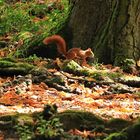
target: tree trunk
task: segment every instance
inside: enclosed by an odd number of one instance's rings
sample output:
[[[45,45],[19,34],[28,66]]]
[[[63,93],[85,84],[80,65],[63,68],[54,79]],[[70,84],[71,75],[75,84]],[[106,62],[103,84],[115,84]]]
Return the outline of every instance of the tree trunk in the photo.
[[[72,4],[73,2],[73,7],[69,22],[67,28],[66,32],[66,36],[70,36],[71,38],[70,42],[68,42],[68,45],[74,47],[80,47],[84,49],[90,47],[92,48],[94,52],[96,57],[98,58],[99,62],[110,63],[120,64],[121,61],[125,59],[131,59],[138,60],[140,57],[140,1],[138,0],[71,0]],[[71,42],[72,44],[69,43]]]

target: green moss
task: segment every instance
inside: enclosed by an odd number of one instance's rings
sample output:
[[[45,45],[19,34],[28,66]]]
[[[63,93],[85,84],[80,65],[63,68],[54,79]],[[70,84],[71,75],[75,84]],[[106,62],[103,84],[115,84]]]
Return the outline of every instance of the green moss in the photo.
[[[128,140],[139,140],[140,138],[140,132],[139,134],[140,130],[140,122],[139,121],[133,124],[134,125],[127,127],[129,128],[124,129],[123,132],[127,133],[128,137]]]
[[[2,115],[0,117],[0,130],[4,130],[11,131],[13,130],[14,122],[16,118],[16,113],[10,113],[12,114],[8,114]]]
[[[111,134],[106,138],[103,140],[128,140],[128,138],[126,134],[127,133],[113,133]]]
[[[22,124],[26,125],[24,124],[33,125],[34,121],[32,116],[27,114],[21,114],[19,115],[18,116],[15,120],[16,120],[16,123],[14,124],[20,123],[22,126]]]
[[[65,130],[76,129],[74,128],[80,129],[84,128],[88,129],[92,129],[96,127],[98,125],[104,125],[104,121],[99,117],[98,117],[95,115],[91,113],[82,111],[77,111],[69,110],[71,111],[66,111],[58,114],[54,117],[58,117],[60,120],[61,123],[62,121]]]
[[[0,63],[0,67],[3,68],[11,67],[15,67],[16,64],[12,62],[3,60],[1,60]]]
[[[101,75],[99,74],[100,72],[95,71],[89,68],[83,67],[85,68],[82,68],[79,72],[83,75],[88,76],[90,76],[99,75],[97,74]]]
[[[110,134],[107,138],[103,139],[106,140],[139,140],[140,138],[140,123],[139,119],[135,122],[130,122],[125,120],[119,119],[113,119],[109,121],[108,124],[110,127],[118,129],[121,132],[116,133],[114,130],[115,133]]]
[[[50,77],[50,78],[45,80],[46,83],[50,85],[56,84],[61,85],[65,85],[65,79],[61,76],[53,76],[55,77]]]
[[[34,69],[34,66],[30,64],[26,63],[17,63],[16,65],[17,69],[18,67],[21,68],[21,67],[26,69],[28,71],[32,69],[33,67]]]
[[[108,73],[107,76],[112,79],[114,80],[122,76],[124,74],[117,72],[111,72],[113,73]]]
[[[32,37],[33,35],[31,32],[23,31],[19,33],[18,38],[20,41],[22,38],[23,41],[27,39]]]
[[[31,70],[35,67],[34,66],[30,64],[22,62],[17,62],[13,60],[8,58],[9,59],[4,59],[6,58],[0,60],[0,73],[1,75],[6,74],[26,74]]]
[[[122,76],[122,74],[118,72],[112,72],[104,70],[96,70],[96,71],[86,67],[82,67],[74,61],[72,60],[70,61],[66,61],[61,68],[64,71],[72,73],[76,75],[88,76],[89,77],[93,78],[98,81],[102,81],[101,80],[105,82],[111,82],[111,83],[115,81],[113,80],[115,80],[121,76]]]
[[[75,73],[80,71],[81,69],[82,71],[82,67],[77,63],[73,60],[69,60],[71,61],[65,61],[61,69],[64,71],[68,72],[72,72]]]
[[[131,59],[126,59],[122,61],[121,69],[122,67],[123,71],[128,72],[131,72],[129,73],[133,72],[133,69],[136,69],[136,64],[135,60]]]
[[[68,19],[71,7],[68,0],[61,0],[63,1],[57,3],[55,2],[49,2],[49,4],[47,0],[44,4],[40,4],[36,1],[33,0],[26,2],[21,1],[20,3],[16,1],[13,3],[7,3],[3,2],[1,7],[0,8],[1,20],[0,31],[0,35],[2,36],[6,34],[10,35],[11,39],[8,43],[13,44],[15,40],[16,41],[22,40],[24,44],[20,46],[15,52],[11,52],[8,56],[20,57],[24,57],[30,55],[28,51],[28,49],[29,49],[35,46],[41,46],[43,45],[42,40],[46,37],[50,35],[58,33],[62,28],[67,20]],[[36,17],[37,19],[38,17],[37,21],[34,21]]]
[[[35,61],[41,61],[41,58],[37,57],[35,53],[34,55],[28,57],[23,60],[28,63],[33,63]]]
[[[127,127],[133,123],[131,122],[123,119],[117,118],[113,119],[112,119],[107,122],[107,127],[112,128],[114,129],[115,127],[116,131],[119,131],[125,128],[126,127]]]
[[[15,114],[12,114],[8,115],[1,115],[0,117],[0,121],[12,121],[13,117],[15,117]]]
[[[2,60],[12,62],[17,62],[14,58],[10,57],[3,57],[5,58],[0,58],[0,62]]]

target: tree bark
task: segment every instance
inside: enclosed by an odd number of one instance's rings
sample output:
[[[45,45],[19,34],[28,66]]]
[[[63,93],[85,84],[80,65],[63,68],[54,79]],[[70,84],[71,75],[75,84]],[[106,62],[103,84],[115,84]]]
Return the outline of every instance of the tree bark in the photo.
[[[68,37],[72,39],[67,43],[71,47],[80,47],[84,49],[90,47],[92,48],[94,52],[96,57],[98,58],[99,62],[109,63],[113,63],[117,65],[121,63],[124,59],[131,59],[138,60],[140,57],[140,1],[138,0],[111,0],[75,0],[71,0],[73,7],[71,14],[70,19],[68,23],[66,32],[66,36],[70,36]]]

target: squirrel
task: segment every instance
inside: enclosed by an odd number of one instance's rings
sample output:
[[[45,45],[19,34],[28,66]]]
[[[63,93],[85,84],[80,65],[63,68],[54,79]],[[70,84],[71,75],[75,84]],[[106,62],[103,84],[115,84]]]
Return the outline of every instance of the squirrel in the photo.
[[[72,48],[67,51],[66,48],[66,43],[64,39],[59,35],[53,35],[49,37],[48,37],[43,40],[43,43],[47,45],[51,43],[55,43],[57,46],[57,50],[60,54],[64,55],[66,59],[71,59],[69,60],[76,59],[81,59],[82,61],[82,65],[86,64],[86,58],[90,57],[93,58],[94,58],[94,54],[91,49],[92,48],[89,48],[85,50],[79,49],[81,48]]]

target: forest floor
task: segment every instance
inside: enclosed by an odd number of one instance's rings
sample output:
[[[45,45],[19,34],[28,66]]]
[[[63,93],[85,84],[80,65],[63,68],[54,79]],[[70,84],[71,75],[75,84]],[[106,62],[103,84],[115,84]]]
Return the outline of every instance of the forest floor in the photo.
[[[42,81],[39,79],[43,77],[43,75],[39,76],[33,76],[32,74],[24,75],[20,75],[8,77],[0,77],[0,115],[7,114],[15,112],[22,113],[26,113],[38,111],[41,111],[46,104],[56,104],[58,107],[58,111],[61,112],[65,110],[85,110],[91,112],[100,116],[106,119],[115,118],[121,118],[129,120],[137,118],[140,114],[140,99],[139,95],[140,91],[140,77],[132,74],[121,73],[122,77],[115,77],[116,82],[106,76],[102,75],[98,81],[90,76],[81,75],[77,76],[78,75],[70,73],[63,71],[58,70],[60,69],[47,69],[47,72],[51,73],[50,77],[44,77]],[[119,67],[108,66],[110,67],[101,65],[100,67],[104,67],[103,70],[95,70],[95,66],[89,66],[87,70],[96,71],[102,71],[102,73],[105,71],[109,73],[117,73],[113,71]],[[55,82],[54,83],[47,85],[46,79],[51,78],[57,79],[51,82]],[[123,83],[124,82],[118,80],[124,77],[127,82]],[[36,65],[40,66],[42,62],[40,62]],[[36,83],[37,78],[39,82],[40,83]],[[58,79],[56,78],[64,78],[62,79]],[[64,80],[61,83],[60,80]]]
[[[58,58],[56,59],[40,58],[35,55],[43,46],[42,40],[47,36],[54,34],[60,31],[67,19],[69,14],[69,7],[68,1],[62,0],[48,0],[47,3],[43,0],[27,1],[2,1],[0,3],[0,11],[2,14],[1,19],[0,42],[0,140],[8,139],[13,140],[19,139],[17,135],[14,138],[14,134],[12,130],[13,124],[10,126],[10,121],[2,118],[7,116],[37,113],[43,111],[45,105],[57,105],[57,112],[64,112],[69,110],[89,112],[98,116],[106,122],[112,118],[123,119],[132,122],[139,120],[140,114],[140,61],[136,62],[137,64],[128,59],[122,67],[100,64],[94,61],[85,66],[81,66],[80,60],[72,60],[70,61]],[[118,129],[114,125],[110,128],[104,122],[103,124],[105,128],[101,133],[96,132],[96,124],[92,126],[92,130],[88,129],[80,129],[74,125],[69,129],[71,129],[69,133],[79,135],[84,139],[89,137],[90,135],[93,139],[97,136],[97,140],[106,138],[108,136],[113,132],[123,132],[124,128],[126,128],[128,124]],[[78,116],[78,120],[83,119],[80,123],[84,120],[84,123],[88,122],[88,125],[94,121],[89,122],[81,117]],[[32,48],[35,54],[26,54],[26,52]],[[134,135],[129,136],[129,129],[126,136],[131,140],[131,136],[135,139]],[[126,140],[124,135],[121,140]],[[69,122],[68,126],[73,122]],[[102,127],[100,124],[98,128]],[[140,131],[140,124],[138,128]],[[119,125],[123,124],[122,121]],[[78,122],[76,119],[74,122]],[[6,129],[12,129],[10,131]],[[132,123],[129,124],[130,127]],[[38,123],[36,122],[32,124]],[[108,140],[112,139],[104,139]]]
[[[140,79],[139,74],[128,74],[118,67],[116,67],[109,65],[96,64],[84,66],[82,66],[74,61],[61,60],[57,58],[56,60],[44,59],[38,59],[32,62],[36,70],[31,70],[26,74],[22,74],[19,69],[18,75],[0,76],[0,116],[6,116],[16,114],[31,114],[37,112],[42,112],[46,104],[53,105],[55,104],[58,108],[57,109],[58,112],[64,112],[70,110],[82,111],[86,112],[90,112],[94,114],[107,121],[113,118],[121,119],[133,122],[139,118],[140,114]],[[70,133],[87,137],[87,135],[91,135],[91,133],[87,131],[71,130]],[[17,71],[17,69],[11,65],[7,68],[4,68],[5,72],[10,69]],[[6,58],[1,58],[0,65],[5,59]],[[4,74],[3,69],[0,69],[0,72]],[[1,132],[2,137],[3,139],[3,135],[8,135]],[[20,63],[19,60],[15,63]],[[51,66],[51,68],[47,68]],[[104,133],[101,134],[104,135]]]

